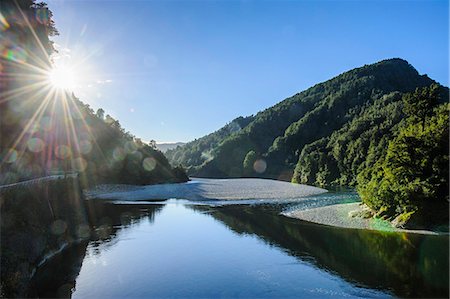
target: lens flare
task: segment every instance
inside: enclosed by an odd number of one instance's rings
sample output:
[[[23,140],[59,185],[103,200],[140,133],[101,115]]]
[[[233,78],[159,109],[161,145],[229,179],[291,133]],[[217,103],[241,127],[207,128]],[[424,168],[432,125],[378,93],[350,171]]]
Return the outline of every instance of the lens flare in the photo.
[[[142,164],[144,169],[147,171],[152,171],[156,166],[156,161],[153,157],[149,157],[144,159]]]
[[[57,89],[68,90],[73,90],[76,85],[75,82],[75,75],[72,69],[68,67],[64,66],[57,66],[51,70],[48,75],[48,78],[50,83],[53,87]]]
[[[267,165],[266,161],[262,159],[259,159],[255,161],[253,167],[255,171],[255,172],[260,173],[264,173],[266,171]]]

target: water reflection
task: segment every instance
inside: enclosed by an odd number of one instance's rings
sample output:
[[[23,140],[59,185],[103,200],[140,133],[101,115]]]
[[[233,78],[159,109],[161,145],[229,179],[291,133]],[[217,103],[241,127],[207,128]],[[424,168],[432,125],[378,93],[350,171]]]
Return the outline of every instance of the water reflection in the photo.
[[[76,289],[76,278],[78,277],[84,259],[87,253],[95,255],[113,246],[119,238],[121,231],[129,229],[140,222],[146,219],[151,223],[155,220],[155,215],[164,207],[161,205],[118,205],[96,201],[86,201],[86,207],[88,212],[89,220],[92,227],[91,238],[90,242],[85,241],[72,246],[53,258],[45,265],[36,272],[31,282],[29,292],[29,297],[44,298],[70,298]]]
[[[76,288],[76,278],[78,277],[86,251],[88,242],[83,242],[65,250],[60,254],[56,256],[46,265],[37,271],[31,282],[31,285],[28,293],[29,297],[50,298],[70,298],[73,292]]]
[[[263,239],[268,243],[279,246],[287,250],[291,255],[314,262],[318,267],[335,273],[356,285],[383,290],[391,290],[397,295],[403,297],[449,297],[449,236],[438,236],[414,234],[379,232],[351,229],[343,229],[313,224],[278,215],[281,208],[267,205],[249,207],[241,207],[227,206],[209,210],[211,215],[224,223],[234,231],[240,234],[253,234]],[[203,206],[195,209],[205,209]]]
[[[117,242],[118,236],[122,231],[130,228],[139,223],[145,219],[151,223],[153,223],[155,217],[162,209],[164,205],[155,205],[135,204],[131,205],[106,203],[98,200],[91,200],[87,202],[89,221],[93,227],[92,238],[93,242],[89,243],[93,253],[97,254],[101,249],[105,249],[112,246]]]
[[[175,205],[115,205],[91,200],[89,204],[89,214],[96,231],[91,241],[72,248],[40,269],[35,278],[31,294],[40,297],[90,296],[109,297],[113,296],[200,297],[274,297],[373,296],[386,296],[386,292],[402,297],[448,297],[448,236],[429,236],[414,234],[382,233],[358,230],[332,228],[300,221],[279,215],[279,211],[289,208],[285,205],[232,205],[219,207]],[[382,291],[382,293],[373,293],[365,288]],[[343,286],[340,277],[349,282]],[[95,264],[103,259],[106,265]]]

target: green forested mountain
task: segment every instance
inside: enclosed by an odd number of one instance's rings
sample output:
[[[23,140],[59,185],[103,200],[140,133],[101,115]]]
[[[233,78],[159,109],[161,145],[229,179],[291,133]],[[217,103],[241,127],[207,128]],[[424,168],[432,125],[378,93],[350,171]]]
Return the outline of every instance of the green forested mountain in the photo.
[[[46,175],[76,171],[86,184],[109,182],[139,184],[186,181],[187,177],[181,168],[172,168],[165,156],[153,147],[140,141],[121,127],[118,121],[107,115],[100,108],[96,113],[73,95],[51,85],[48,76],[51,66],[52,55],[55,51],[50,37],[58,33],[52,20],[52,14],[45,4],[29,0],[19,1],[3,0],[2,5],[3,25],[1,45],[0,69],[2,69],[0,101],[0,184],[12,183],[22,180]]]
[[[166,155],[173,165],[182,165],[188,169],[188,171],[195,172],[197,168],[202,166],[206,162],[213,158],[213,153],[222,141],[233,134],[242,130],[253,120],[253,116],[247,117],[239,117],[233,120],[220,129],[210,134],[178,147],[174,149],[167,150]]]
[[[301,162],[294,177],[294,181],[316,184],[355,184],[357,167],[369,146],[355,140],[365,129],[362,125],[369,127],[381,142],[388,140],[387,134],[402,118],[401,109],[396,102],[400,101],[402,94],[434,83],[425,75],[421,76],[408,62],[400,59],[390,59],[349,71],[323,83],[318,84],[279,103],[251,117],[248,124],[240,130],[230,134],[212,134],[170,152],[168,156],[170,161],[188,168],[191,175],[214,177],[260,176],[290,180],[300,158]],[[327,145],[327,150],[332,147],[334,156],[339,160],[339,165],[328,165],[329,171],[318,160],[330,155],[322,151],[323,157],[313,157],[315,148]],[[266,168],[248,173],[243,166],[246,155],[255,160],[260,159],[266,163]],[[208,143],[207,153],[202,147],[195,146],[201,141],[208,140],[211,135],[215,137],[214,142]],[[340,140],[338,131],[345,132],[352,128],[353,136],[348,135],[346,140]],[[369,139],[373,144],[382,147],[377,140]],[[328,175],[335,168],[339,169],[332,176]],[[363,153],[356,153],[356,147],[360,147]],[[197,159],[206,153],[207,159]],[[304,163],[312,163],[310,168]],[[375,149],[373,155],[379,155]]]

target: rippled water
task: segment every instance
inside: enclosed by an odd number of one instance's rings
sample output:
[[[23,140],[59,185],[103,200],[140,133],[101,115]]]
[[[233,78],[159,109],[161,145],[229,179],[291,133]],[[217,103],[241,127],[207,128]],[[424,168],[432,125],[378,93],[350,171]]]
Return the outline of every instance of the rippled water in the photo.
[[[212,206],[202,205],[187,205],[174,201],[157,204],[114,204],[90,201],[90,217],[97,229],[97,235],[95,239],[71,248],[40,269],[35,277],[31,292],[38,296],[58,297],[70,295],[74,298],[203,297],[255,297],[260,298],[289,297],[302,298],[347,297],[383,297],[390,296],[413,297],[448,297],[448,236],[439,236],[398,233],[387,233],[335,228],[313,224],[281,216],[279,212],[291,209],[306,202],[279,202],[275,204],[257,204]],[[321,195],[322,204],[353,200],[352,194],[341,194]],[[308,204],[314,204],[314,197]]]

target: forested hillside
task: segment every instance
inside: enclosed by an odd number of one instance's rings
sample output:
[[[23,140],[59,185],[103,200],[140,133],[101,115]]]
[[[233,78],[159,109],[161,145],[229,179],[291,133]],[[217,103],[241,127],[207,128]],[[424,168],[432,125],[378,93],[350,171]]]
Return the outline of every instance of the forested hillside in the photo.
[[[364,144],[362,139],[358,141],[356,137],[365,130],[362,123],[368,126],[377,139],[368,141],[382,148],[382,142],[386,142],[390,136],[386,135],[402,119],[401,108],[398,103],[404,93],[413,91],[418,87],[428,86],[434,82],[425,75],[421,76],[408,62],[400,59],[390,59],[349,71],[323,83],[314,86],[281,102],[274,106],[256,114],[244,128],[230,134],[212,134],[199,139],[199,142],[212,135],[216,136],[214,142],[209,143],[206,152],[204,147],[194,146],[198,141],[171,151],[168,156],[171,162],[187,167],[192,175],[211,177],[225,177],[256,176],[290,180],[299,161],[295,181],[319,185],[340,184],[351,185],[355,183],[359,165],[365,157],[370,144]],[[339,165],[333,165],[316,161],[329,156],[328,152],[321,152],[322,157],[314,157],[314,148],[329,144]],[[251,170],[244,166],[245,160],[247,165],[257,162],[266,166]],[[340,132],[350,131],[347,136],[338,136]],[[338,173],[329,174],[334,168],[338,168]],[[372,155],[379,155],[378,151],[374,150]],[[357,147],[364,153],[356,152]],[[345,137],[347,141],[337,139]],[[201,160],[202,155],[208,157]],[[376,160],[378,156],[370,158]]]
[[[214,150],[216,149],[223,140],[235,133],[240,131],[248,125],[253,120],[253,116],[247,117],[238,117],[220,129],[208,135],[171,150],[167,150],[166,155],[173,165],[182,165],[187,168],[189,172],[193,173],[206,162],[212,159]]]
[[[45,4],[32,1],[9,1],[2,1],[2,13],[5,18],[2,22],[1,65],[2,74],[1,81],[0,122],[1,184],[13,183],[21,180],[58,173],[78,172],[84,183],[93,184],[101,182],[143,184],[186,181],[187,177],[181,168],[172,168],[163,154],[152,146],[145,144],[121,127],[118,121],[107,115],[100,108],[96,113],[72,94],[51,85],[48,76],[52,66],[52,55],[55,51],[50,37],[58,33],[52,20],[52,14]]]
[[[400,125],[395,128],[394,133],[388,144],[384,144],[384,149],[379,148],[378,159],[368,159],[357,176],[357,189],[363,201],[380,215],[393,219],[396,225],[402,225],[406,223],[421,227],[436,225],[448,224],[449,178],[449,89],[435,84],[429,87],[418,89],[414,92],[404,95],[402,99],[404,118]]]

